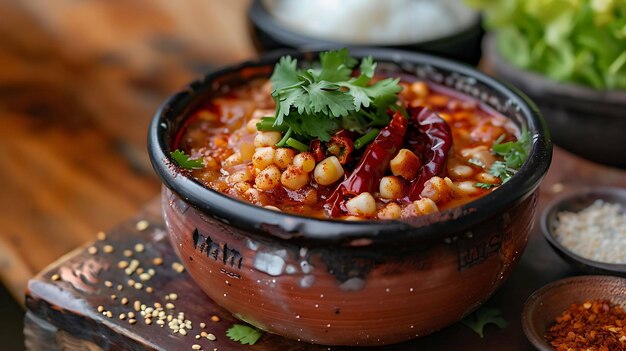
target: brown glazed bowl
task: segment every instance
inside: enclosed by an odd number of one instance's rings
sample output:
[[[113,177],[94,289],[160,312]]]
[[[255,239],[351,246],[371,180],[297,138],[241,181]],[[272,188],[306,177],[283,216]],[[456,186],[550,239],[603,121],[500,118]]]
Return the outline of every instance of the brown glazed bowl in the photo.
[[[204,187],[175,166],[169,156],[177,132],[189,114],[198,104],[256,77],[269,77],[275,63],[284,52],[263,55],[258,61],[246,62],[211,73],[170,98],[155,115],[149,130],[149,153],[154,167],[164,184],[162,195],[163,213],[173,246],[189,272],[203,290],[217,303],[233,313],[238,318],[266,331],[306,342],[331,345],[380,345],[400,342],[428,334],[456,322],[486,301],[502,283],[523,252],[532,223],[537,197],[537,189],[550,164],[552,149],[545,125],[533,104],[514,89],[468,66],[430,56],[394,50],[358,49],[350,53],[358,59],[371,54],[382,71],[425,79],[473,96],[529,130],[533,141],[529,159],[512,179],[497,190],[467,205],[427,216],[404,221],[348,221],[316,219],[273,211],[234,199]],[[287,52],[302,63],[314,61],[320,52]]]
[[[617,275],[626,277],[626,264],[615,264],[596,261],[583,257],[573,252],[560,243],[555,237],[554,233],[558,225],[557,213],[564,211],[578,212],[593,204],[597,200],[602,200],[609,203],[617,203],[626,209],[626,189],[614,187],[591,187],[581,189],[567,193],[553,200],[545,209],[541,218],[541,225],[544,236],[548,242],[558,255],[573,266],[582,271],[591,274],[602,274]]]
[[[555,323],[555,318],[570,307],[573,303],[579,304],[591,300],[605,299],[626,308],[626,278],[622,278],[610,276],[577,276],[563,279],[549,284],[534,292],[525,303],[522,315],[522,325],[525,333],[530,342],[540,351],[553,351],[554,349],[545,339],[546,332],[551,325]]]

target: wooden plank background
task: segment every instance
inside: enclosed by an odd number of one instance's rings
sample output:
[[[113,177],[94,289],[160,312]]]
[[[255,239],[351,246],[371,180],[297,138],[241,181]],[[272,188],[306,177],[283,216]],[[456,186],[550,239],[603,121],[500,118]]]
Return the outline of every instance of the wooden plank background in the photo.
[[[0,278],[18,299],[22,299],[27,279],[57,258],[93,238],[97,231],[108,229],[136,212],[159,192],[159,183],[148,162],[145,142],[148,122],[162,100],[190,80],[213,67],[253,57],[255,53],[249,38],[246,15],[249,0],[193,0],[189,1],[151,0],[108,1],[102,0],[43,0],[0,1],[0,177]]]

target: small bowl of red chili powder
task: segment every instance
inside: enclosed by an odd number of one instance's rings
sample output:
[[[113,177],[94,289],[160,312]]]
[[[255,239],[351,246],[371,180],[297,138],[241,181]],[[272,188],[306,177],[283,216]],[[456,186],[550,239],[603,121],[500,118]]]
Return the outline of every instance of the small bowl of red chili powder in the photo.
[[[528,299],[525,304],[522,316],[522,323],[524,331],[530,342],[539,350],[551,350],[564,351],[579,350],[602,351],[626,351],[626,279],[612,276],[578,276],[560,280],[549,284],[534,292]]]

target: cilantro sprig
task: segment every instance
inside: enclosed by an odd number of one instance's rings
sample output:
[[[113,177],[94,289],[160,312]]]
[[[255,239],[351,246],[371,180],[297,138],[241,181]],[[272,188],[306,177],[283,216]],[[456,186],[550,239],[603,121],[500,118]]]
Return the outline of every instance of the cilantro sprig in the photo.
[[[377,65],[371,57],[364,58],[359,65],[359,75],[354,77],[352,73],[358,62],[350,56],[347,49],[320,53],[320,66],[300,70],[297,66],[297,60],[287,56],[282,57],[276,65],[270,79],[273,87],[272,96],[276,104],[276,113],[274,117],[265,118],[256,126],[261,130],[276,130],[294,135],[294,140],[301,140],[318,138],[324,141],[330,140],[331,135],[342,128],[365,134],[369,128],[388,124],[389,120],[387,110],[395,105],[398,93],[403,89],[398,83],[400,78],[388,78],[371,83]]]
[[[238,324],[234,324],[227,330],[226,334],[231,340],[236,341],[244,345],[254,345],[262,335],[263,333],[262,331],[256,328],[252,327],[248,325]]]
[[[189,155],[185,154],[185,152],[177,149],[173,152],[169,152],[171,156],[174,160],[181,168],[188,169],[199,169],[204,168],[204,165],[201,159],[191,159]]]
[[[493,324],[497,326],[501,329],[503,329],[507,326],[507,322],[501,315],[500,309],[484,307],[463,319],[462,322],[463,324],[471,329],[475,332],[482,338],[484,337],[484,330],[485,326],[489,324]]]
[[[523,128],[518,140],[505,143],[502,142],[505,136],[504,134],[495,141],[492,147],[492,152],[503,157],[503,161],[497,161],[492,165],[488,171],[488,173],[501,179],[502,183],[507,182],[521,167],[528,157],[528,155],[531,145],[530,135],[526,128]]]

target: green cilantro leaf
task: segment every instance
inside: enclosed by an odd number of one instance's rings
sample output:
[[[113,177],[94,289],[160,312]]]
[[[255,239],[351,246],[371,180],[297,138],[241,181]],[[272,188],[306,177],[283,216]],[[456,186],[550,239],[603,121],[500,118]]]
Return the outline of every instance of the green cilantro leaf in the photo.
[[[504,161],[497,161],[492,165],[488,171],[488,173],[501,179],[503,183],[507,182],[517,171],[521,167],[528,157],[528,155],[531,145],[530,134],[525,127],[523,129],[518,140],[505,143],[501,143],[505,135],[503,135],[495,141],[492,147],[492,152],[503,157]]]
[[[489,324],[493,324],[497,326],[501,329],[504,329],[508,323],[503,318],[500,311],[497,309],[484,307],[463,319],[462,322],[463,324],[471,329],[475,332],[482,338],[484,337],[484,330],[485,326]]]
[[[201,159],[190,159],[190,156],[186,154],[182,151],[177,148],[174,152],[170,152],[170,155],[179,166],[185,169],[199,169],[204,168],[204,165]]]
[[[277,106],[272,126],[267,126],[267,120],[260,124],[264,130],[291,130],[297,140],[307,142],[315,137],[327,142],[333,134],[343,127],[361,134],[373,127],[384,125],[389,122],[388,110],[395,106],[401,87],[398,79],[387,78],[370,84],[375,72],[376,64],[370,56],[362,59],[359,66],[359,77],[353,77],[352,73],[358,62],[350,57],[347,49],[320,53],[320,66],[306,69],[298,69],[297,61],[287,56],[279,60],[270,79],[273,87],[272,95]]]
[[[246,345],[254,345],[262,335],[264,333],[260,330],[255,328],[248,325],[234,324],[227,330],[226,334],[231,340],[236,341],[242,344]]]
[[[486,183],[480,182],[478,182],[474,184],[474,187],[485,189],[490,189],[496,186],[495,184]]]

